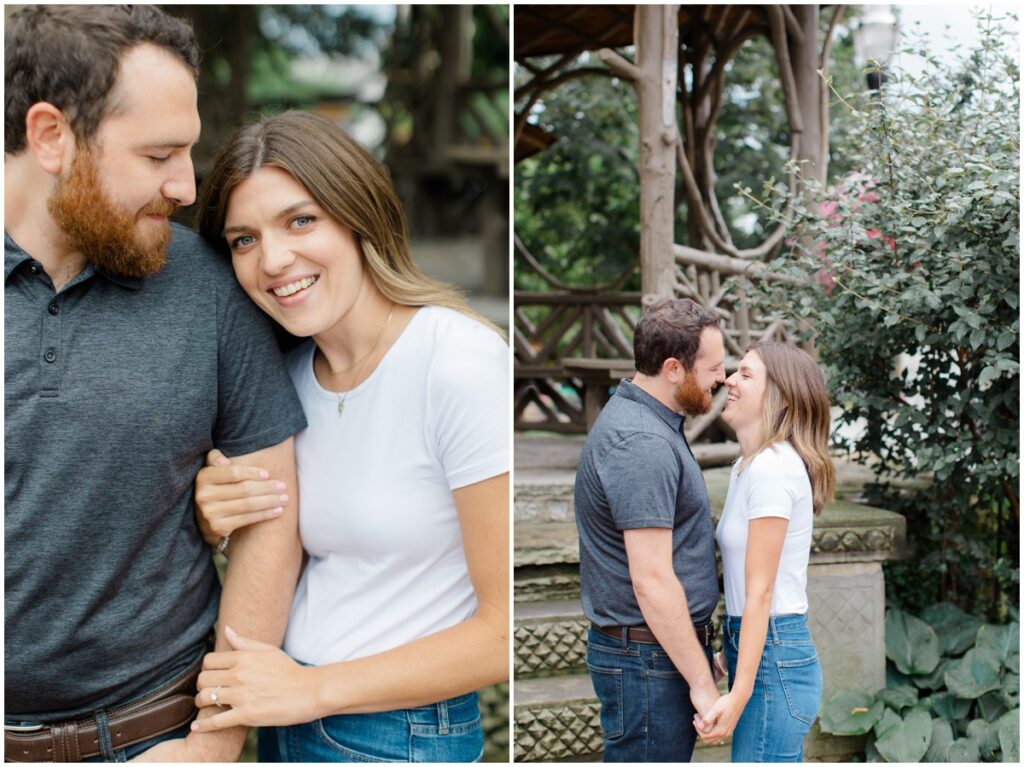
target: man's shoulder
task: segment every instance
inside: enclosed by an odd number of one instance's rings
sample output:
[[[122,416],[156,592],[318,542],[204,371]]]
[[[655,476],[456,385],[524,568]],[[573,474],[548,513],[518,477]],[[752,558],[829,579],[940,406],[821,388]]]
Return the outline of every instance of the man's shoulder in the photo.
[[[187,274],[192,279],[217,281],[218,285],[223,282],[237,285],[229,258],[218,252],[211,244],[195,231],[183,225],[171,223],[171,239],[167,249],[168,254],[167,265],[164,271],[177,277]]]
[[[586,440],[586,446],[592,460],[599,464],[606,462],[613,455],[629,455],[631,461],[635,458],[659,465],[666,462],[673,464],[679,463],[674,439],[678,436],[644,406],[627,398],[613,396],[597,419]]]

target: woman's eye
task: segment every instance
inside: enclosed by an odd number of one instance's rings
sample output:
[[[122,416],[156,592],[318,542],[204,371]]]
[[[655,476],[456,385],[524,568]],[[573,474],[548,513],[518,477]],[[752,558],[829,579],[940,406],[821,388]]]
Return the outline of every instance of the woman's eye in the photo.
[[[291,224],[297,228],[305,228],[315,221],[315,217],[311,215],[301,215],[303,216],[298,216],[292,219]]]
[[[232,239],[229,244],[232,250],[237,250],[248,246],[255,242],[255,238],[249,235],[245,235]]]
[[[170,155],[162,156],[157,156],[147,156],[150,160],[156,163],[161,163],[165,162],[170,159]]]

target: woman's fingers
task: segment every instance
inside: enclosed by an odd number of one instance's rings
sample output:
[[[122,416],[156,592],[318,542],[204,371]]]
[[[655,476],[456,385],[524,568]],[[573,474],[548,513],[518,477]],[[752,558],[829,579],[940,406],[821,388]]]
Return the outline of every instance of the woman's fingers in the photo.
[[[227,707],[231,706],[234,699],[234,693],[233,688],[221,685],[201,687],[199,692],[195,698],[195,703],[198,708],[202,708],[212,706],[223,707]]]
[[[222,452],[215,448],[207,452],[205,465],[210,467],[229,464],[230,461]]]
[[[254,497],[288,493],[285,482],[271,480],[267,481],[254,481],[250,480],[234,483],[213,483],[207,478],[200,477],[196,495],[197,501],[204,504],[211,504]]]

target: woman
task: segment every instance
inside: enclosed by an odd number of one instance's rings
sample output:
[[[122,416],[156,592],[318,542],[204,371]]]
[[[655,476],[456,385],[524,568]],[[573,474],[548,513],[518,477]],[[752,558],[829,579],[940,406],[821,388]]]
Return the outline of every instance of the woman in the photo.
[[[260,761],[472,761],[480,758],[483,744],[476,689],[507,679],[508,585],[508,347],[493,327],[469,311],[454,290],[426,278],[408,257],[404,217],[385,169],[330,121],[312,114],[289,112],[241,129],[222,150],[202,190],[199,232],[228,249],[239,282],[255,303],[292,335],[313,338],[288,354],[288,366],[310,425],[296,437],[301,538],[309,559],[296,590],[283,651],[227,632],[235,652],[207,655],[196,704],[225,709],[193,725],[200,732],[243,724],[260,727]],[[196,486],[204,536],[211,544],[238,527],[280,514],[280,483],[230,464],[214,451]]]
[[[834,494],[834,469],[828,450],[829,426],[829,400],[821,372],[811,357],[800,349],[771,341],[753,345],[726,384],[729,392],[722,418],[735,430],[742,456],[733,468],[726,503],[715,534],[722,556],[726,598],[725,653],[730,689],[696,725],[704,740],[716,745],[732,734],[732,762],[802,761],[802,744],[819,710],[822,690],[820,663],[806,623],[806,581],[814,518]]]

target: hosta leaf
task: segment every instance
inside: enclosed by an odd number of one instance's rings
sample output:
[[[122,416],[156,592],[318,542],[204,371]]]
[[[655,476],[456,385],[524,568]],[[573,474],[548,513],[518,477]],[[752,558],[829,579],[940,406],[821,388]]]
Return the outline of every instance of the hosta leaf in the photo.
[[[999,660],[992,649],[985,647],[975,647],[968,651],[960,660],[950,664],[944,676],[948,690],[959,698],[968,699],[975,699],[989,691],[1001,689],[1000,670]]]
[[[932,719],[932,735],[928,750],[925,754],[923,761],[928,762],[943,762],[947,761],[946,755],[950,746],[954,740],[953,732],[949,722],[943,719]]]
[[[870,693],[844,690],[837,693],[823,706],[820,719],[821,731],[837,735],[858,735],[866,733],[882,718],[885,707],[881,701],[876,701]]]
[[[873,731],[876,737],[876,741],[890,730],[898,726],[902,723],[902,719],[899,714],[890,709],[886,708],[881,718],[874,727]]]
[[[994,691],[981,696],[978,700],[979,711],[986,722],[994,722],[1010,708],[1003,699],[1003,691]]]
[[[970,762],[980,762],[980,753],[976,742],[969,738],[957,738],[950,746],[946,755],[946,761],[951,763]]]
[[[940,690],[945,687],[945,681],[944,674],[952,660],[944,657],[930,674],[914,676],[910,678],[914,685],[921,689]]]
[[[973,645],[979,628],[982,624],[981,620],[968,614],[952,603],[940,602],[930,606],[921,613],[920,618],[930,625],[938,636],[941,652],[946,655],[960,655]]]
[[[970,709],[971,701],[958,699],[952,693],[946,692],[940,692],[930,696],[930,706],[939,716],[947,720],[952,721],[964,718],[968,715]]]
[[[898,712],[907,707],[912,706],[918,703],[918,691],[915,687],[908,685],[899,685],[901,686],[890,687],[880,690],[877,694],[877,698],[887,705],[890,708]]]
[[[1006,672],[1003,676],[1002,689],[998,694],[1008,709],[1019,708],[1019,674]]]
[[[967,727],[967,736],[976,742],[983,760],[987,761],[991,761],[995,751],[999,748],[998,732],[996,726],[981,719],[975,719],[970,722]]]
[[[926,711],[916,708],[911,710],[898,724],[894,724],[878,737],[875,745],[881,755],[889,762],[919,762],[927,751],[931,740],[932,728],[931,719]]]
[[[1002,664],[1015,673],[1019,673],[1019,624],[1011,623],[1003,626],[988,624],[982,625],[978,630],[975,646],[979,648],[984,647],[992,649]]]
[[[1003,762],[1020,763],[1019,747],[1020,725],[1019,707],[1004,714],[996,724]]]
[[[930,674],[939,663],[939,642],[934,630],[923,621],[895,608],[890,608],[887,612],[885,621],[886,643],[886,655],[896,666],[898,670],[906,674]]]

